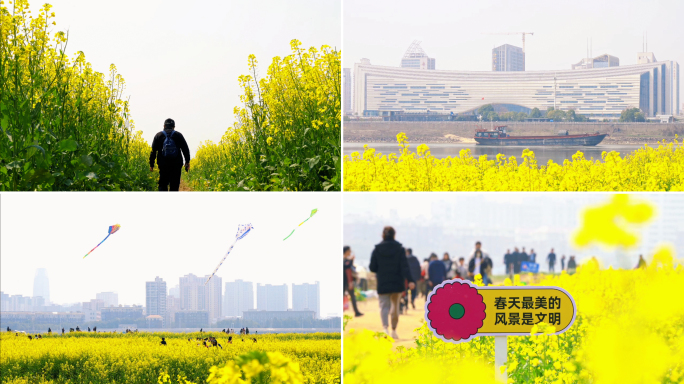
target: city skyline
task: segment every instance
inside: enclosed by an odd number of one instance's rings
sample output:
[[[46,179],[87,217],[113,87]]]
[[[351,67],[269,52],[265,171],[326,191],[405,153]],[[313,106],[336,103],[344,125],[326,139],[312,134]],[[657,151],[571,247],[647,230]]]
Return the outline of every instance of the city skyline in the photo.
[[[9,295],[28,295],[32,293],[34,272],[38,268],[46,268],[50,279],[50,297],[54,303],[80,303],[92,300],[99,292],[117,292],[119,304],[145,304],[145,283],[158,276],[167,282],[167,287],[174,287],[182,276],[192,273],[199,277],[210,274],[224,255],[234,238],[238,223],[250,222],[255,226],[254,231],[238,243],[217,273],[225,281],[241,280],[274,284],[321,281],[322,313],[336,313],[342,307],[341,286],[336,283],[343,270],[333,257],[341,246],[341,198],[332,194],[271,194],[267,200],[262,194],[233,195],[209,194],[198,200],[192,195],[149,195],[132,193],[119,196],[114,205],[105,194],[80,194],[40,195],[18,194],[3,196],[3,209],[0,217],[3,227],[0,250],[2,254],[1,267],[2,291]],[[163,209],[168,202],[173,202],[178,212],[174,223],[159,222],[150,211]],[[83,255],[106,234],[107,227],[116,223],[122,225],[120,230],[84,260]],[[317,215],[286,240],[282,241],[314,207],[318,209]],[[21,212],[28,203],[46,216],[37,222]],[[318,265],[313,275],[307,265]],[[34,241],[37,234],[42,241]]]
[[[662,1],[649,3],[613,1],[595,2],[584,0],[576,1],[559,13],[556,4],[537,0],[521,3],[509,3],[493,0],[459,4],[451,9],[453,3],[432,3],[419,7],[406,2],[377,1],[369,3],[358,0],[348,0],[344,6],[344,45],[343,68],[351,68],[365,57],[374,65],[398,67],[403,54],[412,41],[420,39],[422,48],[439,62],[437,70],[492,71],[491,48],[507,44],[522,48],[521,34],[501,35],[514,32],[534,32],[533,36],[526,36],[525,53],[525,70],[566,70],[587,56],[607,54],[620,58],[620,65],[637,64],[637,53],[642,51],[644,32],[648,34],[648,52],[652,52],[661,60],[684,62],[684,51],[680,42],[684,40],[684,30],[677,27],[679,22],[677,15],[684,14],[684,3],[676,1]],[[622,17],[607,17],[620,8]],[[588,39],[591,40],[591,51],[587,52]]]

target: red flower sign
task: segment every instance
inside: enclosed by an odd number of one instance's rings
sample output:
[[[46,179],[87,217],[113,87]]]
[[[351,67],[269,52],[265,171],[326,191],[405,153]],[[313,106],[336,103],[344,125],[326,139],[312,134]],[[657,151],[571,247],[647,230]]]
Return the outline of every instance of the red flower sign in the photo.
[[[485,310],[486,306],[483,297],[478,291],[477,287],[466,281],[458,279],[454,279],[439,284],[428,296],[426,304],[426,320],[430,329],[437,335],[445,341],[453,340],[457,342],[470,340],[483,325],[483,321],[486,317]]]

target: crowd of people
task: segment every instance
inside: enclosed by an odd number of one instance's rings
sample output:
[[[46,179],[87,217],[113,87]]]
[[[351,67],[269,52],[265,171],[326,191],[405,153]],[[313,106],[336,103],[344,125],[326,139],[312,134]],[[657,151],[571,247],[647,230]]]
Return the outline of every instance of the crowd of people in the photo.
[[[482,243],[477,241],[471,254],[467,257],[452,258],[448,252],[443,253],[441,260],[435,252],[421,262],[414,254],[411,248],[406,248],[395,240],[396,231],[390,226],[385,226],[382,233],[382,242],[376,244],[371,256],[369,270],[375,274],[377,282],[377,291],[382,325],[386,334],[398,338],[396,331],[402,306],[415,308],[415,299],[419,294],[427,298],[430,291],[443,282],[456,278],[473,281],[479,276],[484,286],[493,284],[492,278],[493,262],[489,255],[482,247]],[[343,246],[344,272],[343,278],[344,292],[348,296],[356,317],[364,315],[358,309],[355,292],[357,281],[353,254],[350,246]],[[539,264],[536,252],[531,248],[528,254],[525,247],[514,247],[512,252],[508,249],[503,258],[506,274],[511,276],[523,272],[523,262]],[[575,256],[569,256],[566,263],[566,256],[562,255],[559,261],[561,269],[573,274],[577,267]],[[552,248],[546,258],[550,273],[555,273],[557,256]]]

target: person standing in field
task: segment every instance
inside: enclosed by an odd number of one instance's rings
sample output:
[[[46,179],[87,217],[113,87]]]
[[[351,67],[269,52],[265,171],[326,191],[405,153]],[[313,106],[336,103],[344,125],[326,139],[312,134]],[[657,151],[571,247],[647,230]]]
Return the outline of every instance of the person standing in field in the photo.
[[[186,173],[189,169],[190,161],[190,154],[188,146],[182,134],[175,130],[175,121],[169,118],[165,120],[163,130],[155,135],[152,144],[152,148],[149,161],[150,163],[150,172],[154,171],[155,158],[159,167],[159,191],[178,191],[180,183],[181,173],[183,166],[183,159],[185,159],[185,167]]]
[[[566,256],[564,255],[563,254],[560,260],[561,266],[561,271],[565,270],[565,264]]]
[[[634,268],[637,269],[642,268],[646,268],[647,266],[647,264],[641,253],[639,256],[638,265]]]
[[[480,274],[485,285],[492,284],[489,276],[492,266],[492,262],[487,253],[484,252],[481,247],[481,242],[477,241],[475,244],[475,249],[471,255],[468,266],[468,276],[471,281],[475,279],[475,275]]]
[[[549,266],[549,272],[551,273],[555,273],[555,269],[556,255],[554,252],[554,251],[553,247],[547,257],[547,259]]]
[[[412,254],[412,248],[408,248],[406,251],[407,257],[407,261],[411,275],[416,283],[421,280],[421,267],[420,262],[417,257]],[[410,297],[410,301],[413,309],[415,309],[415,299],[418,293],[417,287],[412,288],[414,289],[409,289],[411,295]]]
[[[357,317],[364,315],[358,309],[356,301],[355,292],[355,279],[354,274],[355,270],[354,265],[354,257],[352,254],[351,248],[348,246],[343,246],[343,273],[344,271],[343,282],[344,292],[349,293],[355,315]]]
[[[406,256],[406,252],[401,244],[395,240],[395,230],[390,226],[386,226],[383,230],[382,235],[383,241],[378,244],[376,244],[371,256],[369,269],[376,274],[377,284],[377,289],[381,314],[381,320],[385,333],[389,335],[389,318],[391,315],[391,324],[392,330],[391,337],[395,339],[399,338],[396,332],[399,319],[399,301],[405,289],[406,280],[409,280],[408,289],[415,289],[415,282],[410,272]]]

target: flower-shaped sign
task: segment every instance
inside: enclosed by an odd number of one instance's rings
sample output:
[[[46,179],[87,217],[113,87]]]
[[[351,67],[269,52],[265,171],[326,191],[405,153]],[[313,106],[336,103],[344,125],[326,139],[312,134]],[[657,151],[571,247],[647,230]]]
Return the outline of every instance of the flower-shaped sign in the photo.
[[[558,330],[554,334],[559,334],[569,329],[575,320],[576,306],[573,298],[568,292],[559,287],[538,286],[510,287],[500,286],[480,287],[462,279],[452,279],[437,285],[427,297],[425,319],[432,332],[443,341],[457,343],[470,341],[473,337],[481,336],[529,335],[534,324],[545,323],[554,326]]]

